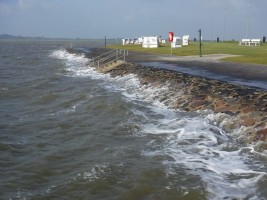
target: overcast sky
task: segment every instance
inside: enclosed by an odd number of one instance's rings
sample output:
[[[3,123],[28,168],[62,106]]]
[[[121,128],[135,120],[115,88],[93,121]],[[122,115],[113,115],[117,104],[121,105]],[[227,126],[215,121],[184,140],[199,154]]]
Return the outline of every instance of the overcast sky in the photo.
[[[267,0],[161,0],[0,0],[0,34],[8,34],[26,36],[36,36],[68,38],[102,38],[106,36],[110,38],[133,37],[155,35],[160,35],[164,38],[167,38],[168,32],[173,31],[176,36],[181,36],[185,34],[189,34],[191,38],[198,37],[198,31],[201,27],[204,39],[215,39],[218,37],[228,40],[234,39],[238,40],[246,37],[247,33],[249,38],[261,38],[267,35]]]

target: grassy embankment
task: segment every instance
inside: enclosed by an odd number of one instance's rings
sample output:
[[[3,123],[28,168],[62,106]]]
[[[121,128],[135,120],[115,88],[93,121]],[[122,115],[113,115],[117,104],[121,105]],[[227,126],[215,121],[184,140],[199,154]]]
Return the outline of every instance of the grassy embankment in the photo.
[[[237,62],[247,63],[260,64],[267,65],[267,43],[261,44],[261,46],[239,46],[238,42],[226,42],[222,43],[210,42],[203,42],[202,51],[202,55],[215,54],[224,54],[241,55],[237,57],[232,57],[223,59],[224,61]],[[136,51],[149,53],[166,54],[170,54],[171,52],[170,47],[170,43],[166,43],[161,45],[161,47],[152,49],[148,49],[144,48],[140,45],[113,45],[107,46],[110,48],[115,48],[126,49]],[[184,56],[199,55],[199,42],[191,42],[189,46],[178,48],[172,50],[172,54],[178,56]]]

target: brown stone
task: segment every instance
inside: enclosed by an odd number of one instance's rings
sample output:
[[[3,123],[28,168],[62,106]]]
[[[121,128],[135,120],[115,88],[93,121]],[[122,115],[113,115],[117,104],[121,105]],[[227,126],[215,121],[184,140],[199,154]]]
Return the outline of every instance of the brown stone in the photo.
[[[218,100],[214,100],[216,101],[214,102],[216,107],[225,107],[226,103],[222,100],[220,99],[216,99]]]
[[[214,112],[219,113],[219,112],[224,113],[230,111],[229,108],[229,106],[221,106],[223,107],[219,107],[215,108]]]
[[[256,133],[261,134],[265,134],[266,136],[267,132],[267,128],[260,130]]]
[[[206,99],[206,95],[194,95],[196,96],[192,96],[191,101],[193,101],[198,100],[196,101],[200,100],[198,101],[205,100]]]
[[[254,141],[259,141],[257,140],[264,141],[266,142],[267,140],[267,136],[266,138],[267,132],[267,128],[257,131],[257,133],[254,139]]]
[[[267,121],[262,121],[264,122],[260,122],[254,127],[257,128],[265,128],[267,125]]]
[[[197,108],[204,105],[208,103],[208,101],[206,100],[196,100],[192,102],[191,102],[189,106],[194,109],[195,108]]]
[[[251,106],[247,106],[241,109],[241,112],[244,113],[249,113],[254,111],[254,107],[250,105]]]
[[[232,112],[238,113],[239,112],[238,105],[236,104],[230,104],[230,108]]]
[[[250,126],[254,126],[256,121],[255,119],[251,118],[246,118],[242,123],[242,125],[247,127]]]

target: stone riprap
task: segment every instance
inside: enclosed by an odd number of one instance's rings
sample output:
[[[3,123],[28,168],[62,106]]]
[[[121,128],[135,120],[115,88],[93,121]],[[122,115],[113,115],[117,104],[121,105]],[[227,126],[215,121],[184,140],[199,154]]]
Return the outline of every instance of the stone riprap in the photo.
[[[156,68],[127,63],[116,68],[109,72],[113,76],[124,76],[128,74],[136,74],[142,85],[150,84],[156,87],[168,86],[168,91],[166,94],[162,94],[161,101],[166,103],[170,108],[188,112],[205,111],[211,111],[215,113],[223,113],[218,120],[223,129],[228,132],[232,132],[243,127],[243,135],[242,140],[250,143],[258,141],[263,141],[262,147],[266,148],[267,136],[267,92],[265,91],[255,89],[231,84],[215,80],[192,76],[172,71],[164,70]],[[227,123],[222,123],[227,119]]]
[[[131,56],[126,60],[130,61],[107,72],[112,76],[124,76],[130,74],[135,74],[139,79],[141,84],[146,85],[150,84],[156,87],[164,87],[168,86],[167,92],[161,95],[159,100],[165,104],[170,108],[188,112],[211,112],[216,114],[217,118],[214,122],[220,126],[228,133],[234,134],[241,131],[240,141],[250,143],[259,142],[262,148],[267,149],[267,91],[262,89],[253,88],[207,78],[193,76],[175,71],[161,69],[157,67],[150,67],[141,65],[135,63],[142,62],[173,62],[181,64],[186,67],[198,66],[215,72],[224,73],[233,73],[234,77],[238,73],[238,78],[264,80],[266,79],[267,66],[229,63],[214,59],[214,55],[209,59],[208,57],[203,60],[194,57],[193,61],[187,58],[179,58],[168,55],[163,55],[147,54],[135,52],[131,52]],[[109,49],[96,48],[85,55],[89,58],[100,55],[105,52]],[[73,53],[74,51],[70,49],[69,51]]]

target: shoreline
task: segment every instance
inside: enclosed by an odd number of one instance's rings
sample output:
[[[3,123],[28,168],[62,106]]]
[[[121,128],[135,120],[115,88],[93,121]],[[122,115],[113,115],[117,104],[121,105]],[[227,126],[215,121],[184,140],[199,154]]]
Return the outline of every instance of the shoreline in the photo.
[[[266,141],[267,143],[267,92],[261,91],[246,87],[242,87],[227,83],[183,74],[171,71],[154,68],[150,68],[139,65],[127,63],[120,66],[108,72],[112,76],[124,76],[129,74],[133,74],[137,75],[142,85],[146,85],[150,84],[157,87],[168,86],[169,90],[169,94],[164,94],[162,102],[166,101],[171,109],[175,109],[187,112],[205,111],[209,110],[215,113],[223,113],[219,122],[223,129],[227,132],[233,133],[237,129],[244,127],[243,140],[248,143],[263,141],[262,147],[267,149]],[[227,123],[223,124],[223,121],[228,119]],[[174,98],[176,99],[172,102],[169,100]]]
[[[239,74],[243,79],[250,80],[250,78],[267,79],[267,66],[241,64],[231,63],[220,61],[216,59],[212,61],[207,59],[204,61],[189,61],[191,59],[180,61],[170,59],[166,61],[168,57],[172,58],[172,56],[164,55],[144,54],[138,52],[131,55],[132,51],[127,58],[127,63],[121,65],[108,72],[111,76],[124,76],[130,74],[135,74],[139,79],[142,85],[146,85],[150,84],[157,87],[168,86],[169,90],[168,94],[164,94],[162,101],[167,102],[170,108],[188,112],[211,111],[217,114],[222,114],[218,122],[220,127],[228,133],[234,134],[237,129],[242,129],[242,136],[241,141],[247,143],[252,143],[261,141],[260,147],[267,150],[267,90],[233,84],[228,82],[205,77],[194,76],[189,74],[169,69],[164,69],[157,67],[153,67],[153,63],[161,63],[165,58],[166,63],[179,62],[184,63],[186,68],[201,63],[198,68],[204,67],[213,70],[217,70],[226,74],[230,70],[234,75],[235,71],[245,66],[245,70]],[[86,57],[91,58],[96,55],[100,55],[104,51],[100,49],[94,50]],[[152,62],[150,67],[139,64],[143,62]],[[266,68],[266,78],[265,71],[262,72],[254,69],[255,66],[257,69]],[[256,73],[247,73],[252,70]],[[230,68],[235,65],[235,69]],[[227,123],[223,122],[227,119]],[[171,101],[172,98],[176,99]]]

